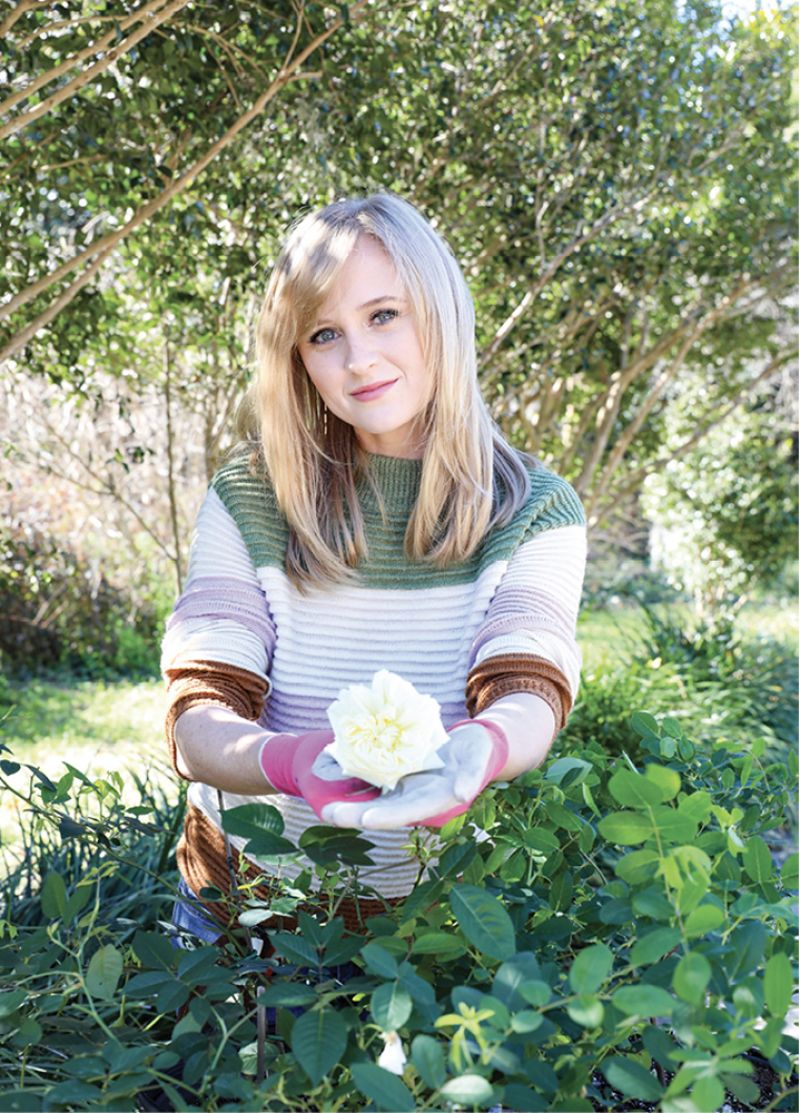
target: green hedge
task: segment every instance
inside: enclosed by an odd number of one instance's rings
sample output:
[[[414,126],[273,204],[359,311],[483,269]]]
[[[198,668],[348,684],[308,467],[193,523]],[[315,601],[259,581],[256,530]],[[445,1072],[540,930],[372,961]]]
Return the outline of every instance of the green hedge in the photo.
[[[769,845],[797,776],[797,756],[770,763],[763,748],[689,737],[678,719],[639,712],[628,723],[636,744],[635,758],[591,739],[575,741],[546,767],[482,798],[470,814],[448,824],[445,851],[403,904],[367,922],[363,936],[348,936],[339,917],[303,915],[296,931],[271,930],[269,910],[241,896],[238,911],[250,928],[259,921],[277,948],[272,958],[257,959],[238,935],[223,949],[172,950],[158,922],[169,917],[175,823],[166,802],[145,798],[138,809],[123,806],[119,775],[91,783],[73,768],[56,784],[34,769],[30,790],[21,788],[25,773],[8,757],[1,762],[6,790],[21,793],[35,812],[27,858],[10,877],[0,945],[0,1080],[4,1109],[130,1109],[139,1092],[161,1088],[172,1106],[208,1109],[491,1109],[587,1111],[624,1105],[688,1112],[718,1109],[729,1094],[744,1108],[796,1109],[793,1041],[782,1034],[795,978],[797,853],[777,866]],[[356,834],[325,828],[303,836],[324,891],[354,893],[363,849]],[[280,816],[266,804],[226,813],[226,824],[249,820],[255,853],[282,853]],[[258,1033],[254,997],[260,986],[278,1012],[277,1033],[262,1040],[266,1077],[256,1079]],[[401,1078],[376,1065],[386,1030],[396,1031],[409,1058]],[[343,984],[309,978],[298,967],[330,964],[352,958],[359,972]],[[279,907],[289,911],[305,898],[311,879],[306,875],[284,891]],[[765,1072],[772,1081],[769,1096],[759,1090]]]

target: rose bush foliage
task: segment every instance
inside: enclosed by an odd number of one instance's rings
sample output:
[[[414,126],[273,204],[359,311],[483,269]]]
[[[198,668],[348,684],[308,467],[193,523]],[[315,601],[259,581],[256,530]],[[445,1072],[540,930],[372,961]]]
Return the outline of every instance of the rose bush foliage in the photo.
[[[302,911],[309,877],[297,879],[268,910],[242,892],[239,898],[240,943],[176,951],[141,901],[124,915],[106,894],[129,869],[135,846],[164,832],[139,809],[122,807],[119,775],[92,783],[71,767],[57,785],[36,770],[27,797],[38,825],[60,824],[60,844],[45,857],[51,869],[38,893],[9,892],[0,953],[0,1019],[4,1040],[1,1075],[6,1109],[130,1109],[136,1093],[160,1085],[174,1105],[208,1109],[469,1109],[592,1110],[635,1099],[666,1111],[719,1109],[726,1091],[748,1106],[758,1105],[753,1063],[771,1065],[776,1081],[773,1108],[791,1107],[792,1041],[783,1035],[795,964],[797,854],[777,869],[768,846],[769,831],[782,822],[788,786],[797,776],[796,760],[765,764],[758,749],[693,742],[674,719],[638,714],[631,721],[639,745],[620,755],[587,741],[498,792],[485,794],[471,813],[445,827],[446,849],[408,899],[365,923],[363,936],[346,934],[334,901],[357,888],[363,846],[357,834],[319,827],[302,839],[333,904],[325,914]],[[265,1079],[257,1081],[256,994],[277,1013],[277,1033],[264,1040]],[[388,1032],[397,1032],[408,1057],[402,1078],[376,1065]],[[265,804],[260,820],[267,851],[283,850],[278,814]],[[276,948],[272,958],[259,958],[240,937],[260,925]],[[315,982],[301,968],[330,967],[353,961],[356,976]],[[22,770],[8,758],[2,764],[7,788],[18,793]],[[72,874],[68,855],[89,847],[80,869]],[[297,911],[296,929],[273,917]],[[159,916],[168,921],[171,904],[161,902]]]

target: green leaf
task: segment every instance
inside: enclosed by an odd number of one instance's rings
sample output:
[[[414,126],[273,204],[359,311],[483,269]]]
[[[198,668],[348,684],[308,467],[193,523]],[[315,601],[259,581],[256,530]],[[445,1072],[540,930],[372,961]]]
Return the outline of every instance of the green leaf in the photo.
[[[602,1002],[595,996],[580,996],[567,1005],[567,1012],[571,1019],[585,1028],[595,1028],[602,1025],[605,1011]],[[542,1019],[540,1014],[532,1014]]]
[[[248,839],[244,851],[263,857],[274,856],[297,852],[297,847],[281,836],[283,829],[283,818],[273,806],[265,804],[247,804],[224,810],[221,814],[223,830],[232,835]]]
[[[760,884],[764,884],[772,880],[774,869],[771,855],[768,847],[764,840],[758,836],[754,836],[747,841],[743,855],[743,863],[745,871],[752,880]]]
[[[685,930],[688,937],[693,938],[701,936],[719,927],[725,921],[725,913],[720,907],[714,904],[707,903],[698,906],[690,913],[685,922]]]
[[[484,1077],[474,1074],[464,1074],[447,1082],[440,1090],[440,1094],[446,1101],[470,1106],[487,1104],[493,1099],[493,1091],[491,1085]]]
[[[725,1095],[724,1088],[720,1081],[712,1075],[705,1075],[696,1081],[691,1091],[691,1097],[696,1108],[702,1110],[717,1110],[722,1107]]]
[[[649,849],[639,849],[624,854],[615,865],[614,870],[618,877],[632,885],[638,885],[652,878],[654,871],[654,864],[660,860],[657,852]]]
[[[691,815],[686,814],[678,809],[662,805],[653,809],[652,815],[660,837],[665,842],[684,844],[692,843],[696,836],[698,824]]]
[[[3,1101],[3,1110],[7,1113],[31,1113],[32,1110],[38,1110],[43,1108],[43,1104],[41,1099],[37,1102],[34,1101],[30,1090],[8,1090],[4,1092]]]
[[[660,786],[638,773],[627,769],[620,769],[609,779],[608,786],[611,793],[617,801],[625,807],[644,808],[660,804],[669,797],[665,796]]]
[[[17,1010],[28,998],[28,992],[25,990],[13,990],[0,993],[0,1019],[4,1019],[13,1015]]]
[[[108,944],[95,952],[90,962],[86,976],[86,985],[91,996],[109,1001],[113,999],[114,994],[123,970],[123,956],[112,944]]]
[[[794,980],[791,961],[785,953],[777,952],[771,956],[766,965],[764,975],[764,991],[766,1004],[772,1015],[780,1019],[785,1017],[791,1002]]]
[[[44,915],[47,919],[54,920],[64,916],[67,906],[67,898],[65,882],[61,875],[52,871],[46,875],[41,892],[41,904]]]
[[[800,863],[800,856],[797,852],[788,856],[781,869],[781,879],[782,883],[787,889],[796,890],[800,887],[800,880],[798,867]]]
[[[527,981],[519,986],[519,995],[528,1003],[536,1007],[540,1007],[546,1004],[550,1001],[552,994],[551,988],[546,982],[539,980]]]
[[[681,786],[681,777],[674,769],[652,763],[646,766],[644,772],[645,778],[657,786],[662,794],[662,803],[674,798],[679,793]]]
[[[648,816],[629,811],[624,811],[609,814],[598,822],[598,832],[609,841],[618,845],[634,845],[643,842],[653,834],[653,828]]]
[[[702,954],[691,951],[681,957],[673,974],[672,984],[679,997],[693,1005],[700,1005],[704,998],[706,988],[711,977],[711,966],[707,959]]]
[[[541,1094],[520,1083],[509,1083],[504,1088],[504,1098],[503,1107],[523,1113],[545,1113],[550,1104]]]
[[[341,1058],[347,1043],[347,1028],[342,1022],[341,1016],[333,1009],[328,1007],[313,1010],[302,1015],[295,1022],[292,1028],[290,1041],[292,1050],[301,1066],[315,1086]]]
[[[222,812],[223,829],[231,834],[246,837],[253,833],[265,831],[278,836],[282,835],[284,831],[284,820],[280,812],[274,806],[267,804],[254,803],[226,809]]]
[[[421,1034],[415,1037],[411,1045],[411,1060],[425,1083],[430,1089],[437,1089],[443,1085],[446,1077],[446,1069],[443,1049],[435,1039],[427,1035]]]
[[[456,935],[441,931],[431,931],[417,937],[412,944],[411,953],[417,955],[437,955],[442,962],[461,956],[466,950],[463,940]]]
[[[709,793],[701,790],[690,794],[681,799],[678,804],[678,811],[699,825],[704,824],[708,819],[711,813],[712,801]]]
[[[637,1015],[645,1017],[670,1015],[675,1007],[675,1002],[672,996],[665,990],[657,986],[642,984],[622,987],[613,994],[612,1001],[615,1007],[626,1015]]]
[[[103,1092],[99,1087],[77,1080],[63,1081],[49,1089],[47,1093],[48,1108],[51,1104],[58,1105],[81,1106],[91,1102],[99,1102],[103,1097]]]
[[[757,967],[762,959],[767,945],[768,933],[765,925],[757,921],[740,923],[728,937],[728,951],[725,961],[725,968],[730,984],[736,984]]]
[[[179,948],[174,948],[164,934],[156,932],[137,931],[134,937],[132,945],[135,955],[146,968],[154,968],[167,969],[176,967],[181,953]]]
[[[320,956],[312,944],[306,939],[299,935],[295,935],[289,932],[269,932],[268,936],[277,953],[302,966],[317,966],[320,961]]]
[[[592,765],[583,759],[571,757],[561,757],[550,764],[545,775],[544,779],[564,788],[581,783],[592,770]]]
[[[381,1110],[391,1113],[414,1113],[416,1102],[410,1091],[399,1077],[375,1064],[367,1063],[356,1063],[351,1068],[353,1079],[358,1090]]]
[[[384,1032],[397,1031],[407,1020],[411,1013],[413,1006],[413,1001],[407,990],[396,981],[379,986],[372,995],[371,1004],[371,1010],[374,1020]]]
[[[656,962],[680,943],[681,935],[677,928],[669,927],[659,927],[640,937],[634,945],[631,951],[630,958],[633,965],[638,966],[649,965]]]
[[[599,943],[580,950],[570,967],[569,976],[570,985],[575,993],[583,995],[593,995],[609,977],[613,964],[613,954],[605,944]]]
[[[458,923],[467,940],[483,954],[501,961],[510,958],[516,950],[515,934],[511,919],[499,900],[483,889],[468,885],[455,885],[450,896],[450,905]]]
[[[628,1097],[641,1101],[656,1102],[661,1099],[663,1091],[656,1078],[637,1061],[620,1056],[615,1056],[604,1061],[601,1067],[602,1072],[611,1086]]]
[[[379,943],[373,941],[362,947],[360,952],[370,972],[379,977],[392,979],[396,977],[398,972],[397,960]]]
[[[318,1000],[318,995],[312,987],[300,983],[286,982],[277,982],[270,985],[257,995],[257,1003],[262,1006],[285,1007],[307,1007],[314,1004]]]
[[[498,967],[492,985],[492,995],[512,1010],[523,1006],[528,1001],[519,990],[524,983],[537,982],[541,977],[540,965],[532,952],[519,952],[511,959]]]
[[[637,711],[631,716],[630,723],[631,728],[641,737],[645,738],[649,736],[660,737],[660,730],[659,725],[654,716],[646,712]]]

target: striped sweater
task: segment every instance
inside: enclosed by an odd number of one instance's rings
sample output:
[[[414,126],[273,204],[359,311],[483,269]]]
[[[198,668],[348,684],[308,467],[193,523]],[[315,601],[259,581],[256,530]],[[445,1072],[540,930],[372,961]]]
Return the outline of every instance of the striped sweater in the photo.
[[[578,687],[581,660],[574,634],[585,563],[586,537],[582,507],[570,485],[543,467],[531,469],[531,496],[507,526],[491,531],[469,560],[442,570],[404,556],[404,532],[419,490],[422,462],[371,455],[368,464],[383,498],[385,514],[366,480],[358,486],[369,553],[358,568],[359,582],[300,594],[283,570],[289,529],[267,481],[240,455],[214,476],[195,526],[186,585],[168,622],[161,665],[171,688],[166,732],[175,765],[174,722],[192,704],[218,702],[276,732],[297,732],[330,728],[325,711],[345,685],[368,683],[380,667],[401,675],[440,703],[445,725],[475,714],[510,692],[533,691],[552,706],[558,730],[567,716]],[[186,824],[177,855],[181,871],[195,893],[206,884],[229,889],[216,788],[194,781],[189,787]],[[409,828],[367,833],[375,866],[362,871],[360,880],[385,898],[398,898],[411,891],[420,867],[409,847]],[[269,802],[283,814],[286,836],[294,842],[318,819],[302,799],[277,794],[247,797],[225,793],[224,808],[254,801]],[[244,839],[231,838],[244,877],[279,870],[290,879],[310,864],[305,859],[280,866],[242,855]]]

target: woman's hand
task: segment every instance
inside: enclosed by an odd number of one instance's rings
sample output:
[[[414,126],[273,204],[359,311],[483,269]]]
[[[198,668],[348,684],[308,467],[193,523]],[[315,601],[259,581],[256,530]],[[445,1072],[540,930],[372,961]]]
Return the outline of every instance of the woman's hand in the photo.
[[[487,720],[468,720],[450,727],[448,740],[436,752],[444,763],[443,768],[409,775],[401,779],[395,789],[374,800],[342,800],[330,802],[322,808],[321,817],[325,822],[338,826],[372,829],[391,829],[414,825],[441,826],[450,819],[468,810],[474,800],[505,766],[508,756],[508,743],[502,730]]]
[[[297,734],[276,734],[267,739],[263,745],[259,758],[262,771],[272,787],[277,791],[304,798],[321,819],[324,808],[353,800],[360,802],[373,800],[380,794],[380,790],[358,778],[346,777],[337,762],[323,751],[334,739],[333,731],[324,730]]]

